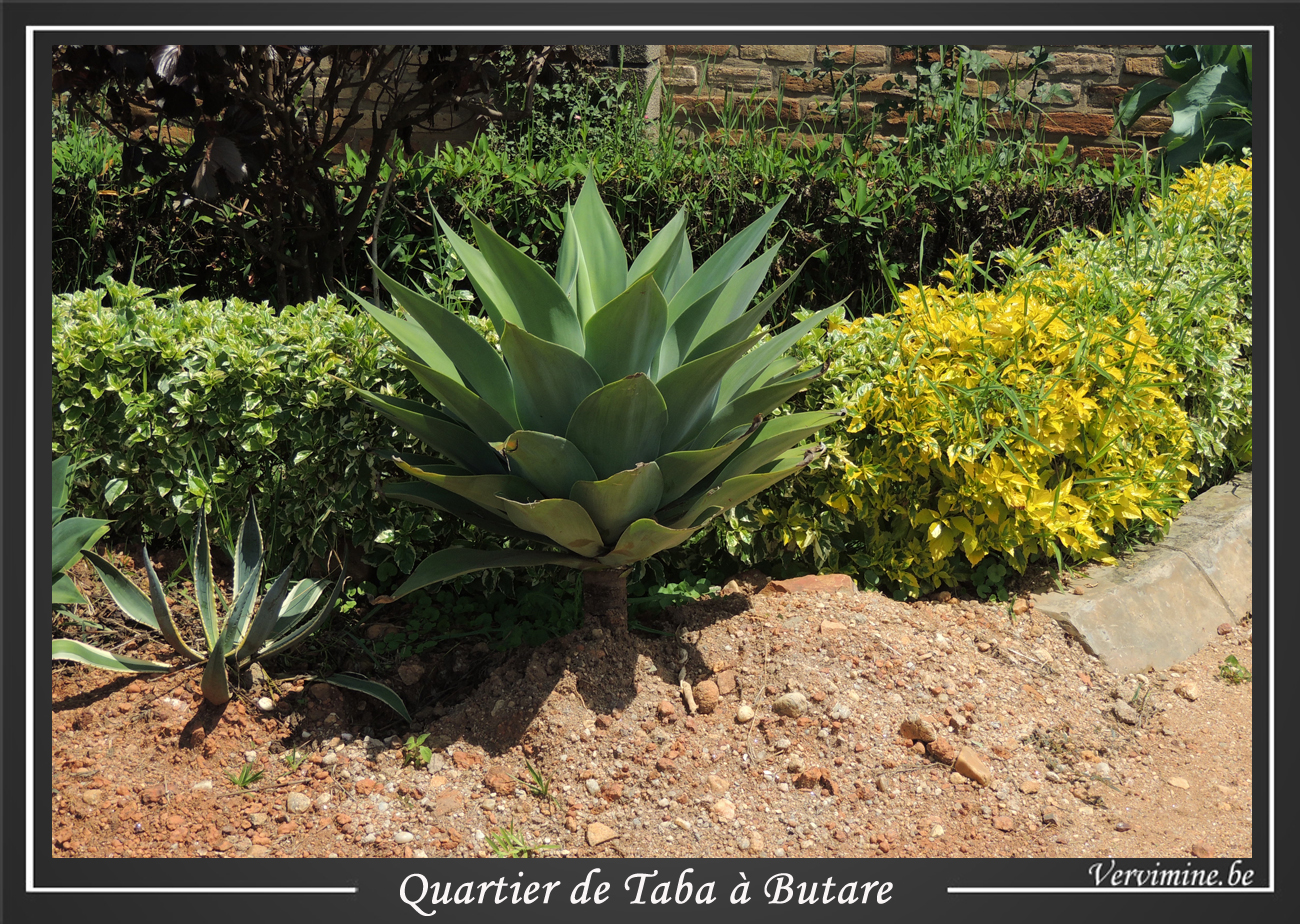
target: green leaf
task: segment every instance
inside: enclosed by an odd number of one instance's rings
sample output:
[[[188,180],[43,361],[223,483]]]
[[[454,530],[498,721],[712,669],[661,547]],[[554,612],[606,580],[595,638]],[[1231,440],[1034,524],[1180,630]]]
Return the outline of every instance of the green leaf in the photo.
[[[413,502],[451,514],[489,532],[508,537],[536,541],[545,541],[545,537],[517,528],[510,521],[495,514],[487,512],[473,502],[443,488],[425,481],[418,481],[384,485],[383,492],[385,497],[396,500]]]
[[[600,196],[592,175],[588,173],[578,197],[571,209],[569,217],[576,235],[578,315],[584,325],[601,308],[623,292],[628,283],[628,265],[627,254],[621,238]]]
[[[681,529],[703,526],[708,518],[730,509],[805,467],[825,450],[823,446],[803,453],[800,461],[793,465],[770,472],[749,474],[731,478],[695,499],[682,515],[667,524],[670,528]]]
[[[505,322],[523,325],[519,313],[506,289],[486,260],[478,250],[457,235],[435,210],[435,217],[453,250],[466,269],[466,273],[499,334],[503,331]]]
[[[594,481],[597,476],[589,461],[575,445],[563,437],[537,431],[521,430],[512,434],[502,445],[501,450],[506,459],[510,471],[528,481],[548,497],[568,497],[574,483],[581,480]]]
[[[415,402],[390,396],[383,398],[351,385],[363,399],[382,414],[405,428],[430,448],[450,459],[467,470],[479,474],[502,473],[505,467],[504,462],[496,452],[470,430],[435,416],[432,409]]]
[[[764,465],[776,459],[805,438],[823,429],[831,422],[845,417],[847,412],[843,410],[803,412],[772,418],[760,425],[749,439],[749,445],[734,455],[719,473],[714,483],[719,484],[735,476],[756,472]]]
[[[689,357],[698,343],[721,329],[741,316],[761,286],[785,238],[784,237],[757,258],[740,269],[725,283],[717,297],[712,300],[710,310],[702,325],[692,339],[690,348],[682,353]]]
[[[327,676],[317,676],[314,680],[364,694],[378,700],[391,708],[409,725],[412,721],[410,714],[399,696],[391,689],[384,684],[345,674],[332,674]]]
[[[210,546],[205,513],[200,509],[192,546],[192,565],[196,599],[207,645],[209,650],[217,643],[218,629],[215,601],[215,584],[213,577]],[[240,536],[236,556],[236,578],[247,583],[248,576],[240,571],[250,555],[260,575],[261,551],[260,531],[253,520],[253,536],[249,538],[249,520],[247,516]],[[155,594],[154,608],[157,613],[157,599],[163,595],[160,583]],[[155,575],[151,580],[151,589],[156,579]]]
[[[396,303],[406,310],[428,333],[452,360],[463,381],[494,408],[505,420],[517,419],[513,383],[509,372],[498,353],[475,328],[456,315],[426,297],[407,288],[377,269],[381,281]]]
[[[250,501],[236,545],[232,587],[232,595],[238,597],[245,586],[251,582],[255,584],[260,581],[263,561],[263,541],[254,503]],[[211,583],[210,557],[205,579]],[[203,538],[203,548],[208,549],[206,531]]]
[[[56,511],[60,511],[67,507],[69,493],[68,475],[70,463],[70,457],[64,456],[52,461],[52,506]]]
[[[576,408],[602,385],[601,377],[582,356],[565,347],[542,339],[514,325],[507,324],[501,339],[502,350],[516,385],[516,399],[522,428],[563,435]]]
[[[796,393],[804,389],[809,380],[825,373],[826,366],[815,368],[743,394],[722,408],[703,429],[692,444],[692,448],[704,448],[715,444],[734,429],[748,424],[755,416],[766,415]]]
[[[669,324],[674,323],[683,311],[702,297],[725,283],[749,258],[757,248],[789,196],[782,198],[766,212],[720,248],[700,266],[672,297],[669,303]]]
[[[627,278],[628,282],[639,279],[648,273],[652,275],[661,292],[666,292],[681,261],[682,250],[687,247],[686,230],[686,211],[684,207],[658,232],[650,240],[637,256],[628,270]]]
[[[1154,108],[1175,89],[1153,81],[1149,81],[1136,86],[1125,93],[1117,110],[1117,121],[1124,127],[1130,127],[1140,117]]]
[[[76,587],[74,583],[67,574],[61,574],[52,582],[52,594],[51,601],[52,605],[80,605],[88,602]]]
[[[571,216],[572,204],[566,201],[563,212],[564,226],[558,252],[555,280],[569,299],[571,304],[578,310],[577,280],[578,276],[578,247],[577,232]]]
[[[593,566],[592,560],[560,553],[520,550],[492,550],[449,548],[434,553],[425,559],[410,576],[392,595],[396,599],[423,587],[475,571],[496,568],[534,567],[553,564],[582,569]]]
[[[563,498],[548,498],[543,500],[525,504],[506,499],[502,500],[511,521],[520,528],[544,536],[552,542],[583,556],[592,557],[604,551],[603,541],[591,517],[579,503]]]
[[[218,706],[223,705],[231,699],[225,660],[224,638],[219,638],[211,651],[200,681],[201,693],[207,701]]]
[[[57,639],[52,642],[52,659],[57,660],[67,660],[110,671],[141,673],[162,673],[172,670],[171,665],[159,662],[143,660],[114,654],[84,643],[69,639]]]
[[[660,505],[664,486],[663,477],[657,464],[648,462],[598,481],[578,481],[573,486],[569,498],[582,506],[598,529],[602,542],[611,546],[633,521],[651,516]]]
[[[172,647],[195,662],[203,662],[204,656],[187,644],[181,636],[170,611],[163,588],[145,548],[144,559],[150,594],[149,598],[156,627]],[[115,602],[119,599],[114,595]]]
[[[265,658],[292,649],[332,615],[346,579],[348,559],[346,553],[341,566],[339,577],[324,606],[318,614],[302,622],[286,632],[280,629],[279,622],[271,640],[258,654],[258,658]],[[289,616],[289,607],[287,603],[283,615]],[[290,598],[295,597],[291,591]]]
[[[425,365],[460,382],[460,376],[452,359],[421,325],[388,312],[353,293],[349,292],[366,311],[409,355],[418,359]]]
[[[54,526],[52,532],[52,554],[53,574],[57,575],[68,570],[81,558],[82,551],[91,547],[107,532],[111,521],[78,517],[73,517],[59,521]]]
[[[520,427],[517,420],[509,421],[501,416],[491,404],[464,386],[458,378],[453,379],[407,356],[396,356],[397,361],[410,369],[419,383],[439,400],[445,408],[467,425],[485,442],[498,441]]]
[[[531,334],[544,340],[567,348],[580,356],[584,349],[582,327],[578,313],[556,281],[539,265],[471,214],[470,218],[480,250],[520,318],[520,326]]]
[[[273,640],[283,635],[292,628],[297,621],[316,604],[328,582],[324,580],[315,580],[305,579],[297,582],[290,590],[280,611],[279,617],[270,634]]]
[[[782,356],[785,352],[825,319],[834,310],[842,306],[841,302],[815,313],[774,335],[736,362],[722,379],[720,390],[720,401],[725,403],[733,400],[739,395],[767,381],[762,372]]]
[[[241,627],[235,636],[238,643],[231,656],[237,666],[246,663],[256,657],[259,650],[270,636],[278,622],[288,591],[291,567],[287,567],[276,580],[258,605],[255,614],[246,622],[246,628]]]
[[[703,449],[675,451],[661,456],[656,460],[664,479],[664,492],[660,503],[665,505],[673,502],[696,486],[741,446],[760,421],[755,419],[750,430],[733,440],[718,446]]]
[[[600,308],[587,322],[584,330],[586,342],[585,358],[599,374],[603,383],[608,383],[635,373],[649,373],[667,328],[667,303],[653,277],[648,274],[639,278],[624,291]]]
[[[693,346],[687,358],[688,361],[720,350],[749,336],[790,285],[796,280],[811,256],[766,298],[757,305],[710,334]]]
[[[675,547],[685,542],[699,530],[692,528],[676,529],[665,526],[650,518],[638,520],[629,525],[608,553],[597,559],[604,567],[621,567],[650,557],[665,549]]]
[[[668,411],[661,394],[647,376],[636,374],[604,386],[587,397],[576,409],[565,435],[589,461],[598,479],[605,479],[618,472],[633,468],[639,462],[653,461],[660,453],[661,436],[668,422]]]
[[[518,502],[532,502],[543,498],[532,483],[518,476],[509,474],[479,475],[450,475],[413,466],[399,460],[397,464],[408,473],[469,500],[488,511],[494,511],[504,515],[505,507],[500,496],[508,497]]]
[[[736,344],[684,364],[660,379],[657,384],[668,410],[668,423],[663,435],[662,446],[672,449],[683,448],[710,420],[717,406],[719,385],[729,369],[765,335],[759,333]]]

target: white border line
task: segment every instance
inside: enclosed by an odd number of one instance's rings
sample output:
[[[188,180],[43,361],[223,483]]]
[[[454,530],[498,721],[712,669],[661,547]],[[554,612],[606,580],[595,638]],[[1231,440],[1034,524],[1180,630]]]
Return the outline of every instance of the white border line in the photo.
[[[1275,293],[1275,117],[1275,26],[1228,26],[1056,26],[971,24],[960,26],[874,26],[878,32],[927,32],[960,30],[977,33],[1152,32],[1266,31],[1269,51],[1269,269],[1269,330],[1273,332]],[[28,536],[35,536],[33,474],[30,463],[34,458],[34,367],[30,364],[34,343],[34,143],[34,45],[36,32],[75,31],[75,26],[26,26],[26,128],[28,143],[26,162],[26,221],[28,231],[26,249],[26,523]],[[27,837],[26,892],[35,893],[356,893],[356,887],[132,888],[35,887],[34,881],[34,783],[32,757],[34,750],[34,675],[29,674],[26,695],[26,753]],[[1274,892],[1276,799],[1273,774],[1269,774],[1270,815],[1269,887],[1252,888],[1030,887],[947,887],[948,893],[1117,893],[1198,892],[1235,893]],[[116,24],[84,27],[91,31],[168,32],[391,32],[429,31],[434,26],[176,26]],[[601,32],[612,33],[665,32],[665,26],[613,26],[567,25],[558,27],[540,23],[505,26],[437,26],[441,32],[512,32],[546,30],[574,33]],[[792,26],[706,25],[689,27],[690,32],[766,32],[801,33],[867,29],[859,25],[804,25]],[[26,574],[27,629],[26,650],[28,670],[34,665],[35,562],[28,556]],[[1274,575],[1275,518],[1269,518],[1269,601],[1275,600]],[[1269,395],[1274,395],[1275,336],[1269,336]],[[1269,663],[1269,702],[1273,702],[1275,678],[1274,647],[1270,634]],[[1270,499],[1274,496],[1275,448],[1270,440],[1268,478]],[[1276,767],[1274,737],[1271,726],[1268,741],[1270,767]],[[1274,405],[1269,401],[1268,433],[1274,433]]]

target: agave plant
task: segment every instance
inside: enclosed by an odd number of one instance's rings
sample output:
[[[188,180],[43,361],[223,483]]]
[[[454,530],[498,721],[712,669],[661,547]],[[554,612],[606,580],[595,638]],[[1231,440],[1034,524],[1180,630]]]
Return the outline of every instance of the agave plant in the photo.
[[[499,350],[454,313],[380,272],[381,281],[405,316],[361,302],[403,350],[399,359],[437,400],[437,406],[356,389],[371,406],[416,436],[442,459],[394,454],[393,461],[416,480],[387,486],[385,494],[439,509],[506,538],[546,543],[558,550],[448,548],[429,555],[394,593],[394,599],[435,582],[485,568],[559,565],[581,570],[585,616],[626,626],[626,569],[633,563],[685,542],[719,514],[805,467],[825,450],[823,445],[800,445],[842,411],[768,415],[826,368],[802,369],[783,353],[830,312],[827,308],[774,335],[759,323],[798,273],[750,308],[780,246],[780,241],[752,260],[784,199],[694,269],[683,209],[631,260],[590,175],[575,202],[567,205],[555,277],[471,214],[475,248],[436,216],[499,335]]]
[[[111,521],[79,517],[66,517],[69,492],[69,480],[74,467],[66,455],[52,462],[52,603],[56,605],[83,604],[87,602],[66,572],[80,560],[86,549],[92,548],[108,530]]]
[[[290,587],[290,568],[284,569],[261,600],[257,600],[264,558],[261,533],[254,505],[250,504],[236,546],[231,602],[220,617],[216,601],[221,594],[214,582],[206,516],[201,510],[193,541],[193,572],[195,593],[207,652],[194,649],[180,634],[161,583],[145,548],[144,556],[150,592],[147,597],[112,563],[90,550],[85,552],[117,606],[133,621],[159,632],[177,652],[196,663],[206,663],[200,686],[205,699],[219,706],[230,700],[227,666],[240,670],[252,662],[289,649],[300,642],[332,613],[347,573],[344,567],[323,609],[314,616],[307,615],[320,598],[328,581],[302,580]],[[169,671],[171,664],[128,658],[70,639],[55,640],[53,658],[77,661],[104,669],[130,672]]]

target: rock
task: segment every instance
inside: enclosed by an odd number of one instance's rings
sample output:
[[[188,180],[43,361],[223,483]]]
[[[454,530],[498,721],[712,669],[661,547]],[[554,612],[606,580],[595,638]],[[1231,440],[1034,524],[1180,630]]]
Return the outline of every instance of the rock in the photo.
[[[669,719],[675,717],[675,707],[669,700],[661,700],[657,706],[657,715],[662,719]]]
[[[367,627],[365,632],[367,639],[375,640],[387,635],[401,631],[399,627],[390,623],[377,623]]]
[[[510,774],[506,768],[500,765],[492,765],[486,771],[484,777],[484,784],[499,796],[507,796],[512,794],[518,786],[517,780]]]
[[[1174,691],[1179,695],[1190,702],[1193,702],[1200,697],[1200,689],[1198,684],[1193,681],[1186,681],[1175,686]]]
[[[1195,856],[1202,859],[1209,859],[1215,856],[1209,847],[1203,842],[1196,842],[1190,848],[1190,852]]]
[[[1033,656],[1043,663],[1050,663],[1053,659],[1053,655],[1044,648],[1035,648],[1032,652]]]
[[[734,579],[729,581],[722,587],[721,594],[724,595],[728,595],[737,594],[742,592],[740,585]]]
[[[721,821],[733,821],[736,816],[736,809],[733,803],[725,799],[721,799],[714,803],[710,808],[710,812]]]
[[[453,791],[439,795],[435,800],[433,809],[435,816],[444,817],[463,811],[464,807],[463,800],[459,793]]]
[[[1018,597],[1013,604],[1013,612],[1017,615],[1022,615],[1029,611],[1029,602],[1023,597]]]
[[[759,593],[768,594],[836,592],[856,593],[856,586],[850,575],[840,574],[830,574],[828,575],[810,575],[791,579],[769,582]]]
[[[334,687],[327,683],[320,682],[312,683],[308,688],[308,694],[313,698],[319,702],[325,703],[334,695]]]
[[[958,755],[953,767],[954,771],[982,786],[987,786],[992,778],[991,771],[976,751],[969,747],[963,747]]]
[[[992,820],[993,827],[1000,831],[1009,832],[1014,829],[1014,820],[1008,816],[994,816]]]
[[[724,778],[712,774],[707,777],[707,783],[711,791],[720,793],[726,791],[730,786],[730,782]]]
[[[711,714],[716,708],[719,700],[720,690],[718,684],[711,680],[705,680],[695,685],[693,689],[695,699],[699,712],[703,714]]]
[[[697,704],[694,696],[691,684],[684,679],[680,681],[680,689],[689,714],[694,715],[698,710]]]
[[[1120,700],[1115,703],[1112,708],[1113,714],[1121,721],[1129,725],[1137,725],[1140,721],[1140,717],[1137,711],[1125,701]]]
[[[259,709],[264,712],[271,712],[275,707],[275,702],[269,697],[264,696],[258,699],[256,704]]]
[[[799,692],[788,692],[776,698],[772,705],[773,711],[780,715],[796,718],[802,716],[808,711],[809,705],[807,698]]]
[[[1217,633],[1222,636],[1225,636],[1231,634],[1233,627],[1231,623],[1225,622],[1226,623],[1219,624],[1217,628]]]
[[[787,763],[787,772],[794,773],[799,773],[803,771],[805,767],[804,761],[802,757],[796,754],[791,756]]]
[[[951,765],[956,758],[958,753],[955,747],[948,741],[944,738],[938,737],[928,745],[928,750],[931,757],[945,764]]]
[[[747,704],[741,704],[738,708],[736,714],[735,721],[740,724],[745,724],[753,720],[754,716],[754,711],[752,707]]]
[[[829,635],[836,634],[843,631],[848,627],[843,623],[831,620],[823,620],[820,625],[820,633],[823,635]]]
[[[1034,794],[1039,792],[1041,788],[1041,782],[1037,780],[1026,780],[1021,783],[1020,791],[1025,794]]]
[[[418,682],[424,675],[426,668],[417,658],[408,658],[400,663],[397,671],[400,681],[405,684],[412,685]]]
[[[734,670],[725,670],[718,673],[714,678],[720,697],[729,695],[735,691],[736,687],[736,674]]]
[[[291,793],[287,796],[286,803],[287,811],[291,814],[303,814],[311,810],[312,805],[312,801],[310,797],[303,793]]]
[[[842,721],[848,719],[852,714],[849,706],[841,703],[832,707],[829,713],[831,719],[837,721]]]
[[[929,721],[918,716],[912,716],[903,722],[898,732],[900,736],[917,742],[928,743],[935,741],[937,736],[934,726]]]
[[[1126,821],[1122,821],[1115,825],[1114,830],[1121,833],[1133,830],[1132,825]]]
[[[586,838],[589,846],[597,846],[616,838],[619,836],[616,831],[606,825],[598,822],[595,822],[588,825],[586,832]]]
[[[1186,779],[1179,777],[1172,777],[1167,780],[1168,783],[1174,787],[1186,790],[1190,788],[1190,784]]]
[[[930,838],[937,838],[943,836],[945,830],[942,825],[936,824],[931,827],[930,834]]]
[[[415,839],[415,835],[413,833],[406,831],[399,831],[394,836],[394,842],[400,845],[410,843]]]

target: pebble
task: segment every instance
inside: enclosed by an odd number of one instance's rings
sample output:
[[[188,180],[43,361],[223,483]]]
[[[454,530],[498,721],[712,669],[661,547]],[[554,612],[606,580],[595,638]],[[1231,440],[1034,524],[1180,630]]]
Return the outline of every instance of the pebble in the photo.
[[[1171,777],[1166,781],[1171,785],[1177,788],[1186,790],[1190,788],[1190,784],[1186,779],[1179,777]]]
[[[803,716],[808,711],[809,705],[807,698],[801,693],[793,691],[781,695],[774,700],[772,704],[773,711],[779,715],[796,718]]]
[[[312,800],[305,793],[290,793],[287,798],[286,805],[288,812],[292,814],[301,814],[310,811],[312,804]]]
[[[415,835],[413,833],[406,831],[400,831],[394,835],[394,842],[398,844],[405,844],[409,843],[415,839]]]
[[[743,704],[738,707],[736,714],[735,721],[740,724],[744,724],[753,720],[754,716],[754,711],[752,707],[747,704]]]
[[[992,778],[991,772],[978,753],[969,747],[963,747],[959,753],[953,768],[955,771],[981,785],[988,785]]]
[[[851,716],[851,709],[845,704],[838,704],[830,709],[830,716],[832,720],[839,721],[843,721]]]
[[[722,799],[714,803],[710,810],[717,818],[723,821],[731,821],[735,819],[736,815],[736,809],[733,803],[726,799]]]
[[[705,680],[694,686],[694,697],[700,713],[710,714],[717,708],[720,692],[718,684],[711,680]]]
[[[1193,681],[1187,681],[1177,685],[1173,690],[1189,702],[1193,702],[1200,697],[1200,689],[1198,684]]]
[[[1136,710],[1125,701],[1121,700],[1114,703],[1112,707],[1113,714],[1121,721],[1129,725],[1136,725],[1140,722],[1140,717]]]
[[[256,704],[259,709],[264,712],[270,712],[275,708],[275,704],[271,698],[265,696],[258,699]]]
[[[600,790],[600,784],[596,779],[592,778],[586,781],[586,787],[590,794],[595,795],[599,794]]]

